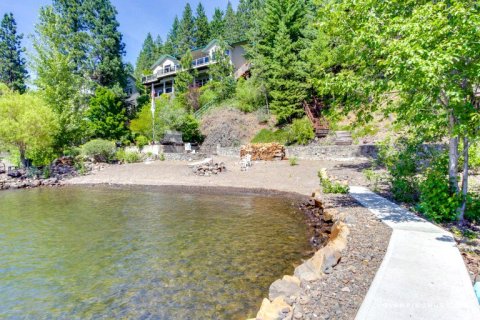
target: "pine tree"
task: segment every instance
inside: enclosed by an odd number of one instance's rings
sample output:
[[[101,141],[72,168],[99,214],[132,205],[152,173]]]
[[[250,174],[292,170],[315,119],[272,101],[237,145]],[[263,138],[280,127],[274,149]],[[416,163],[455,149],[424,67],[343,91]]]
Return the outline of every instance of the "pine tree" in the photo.
[[[148,33],[146,38],[144,41],[142,48],[138,57],[135,70],[135,74],[137,78],[141,78],[142,74],[147,74],[150,72],[150,68],[154,62],[156,56],[157,48],[150,33]]]
[[[26,60],[22,56],[24,50],[21,46],[21,42],[23,35],[17,33],[16,21],[15,20],[12,13],[5,14],[1,22],[0,31],[0,82],[7,84],[10,89],[23,93],[25,92],[26,88],[25,82],[28,73],[25,67]]]
[[[240,37],[245,37],[240,40],[246,40],[246,35],[251,29],[254,25],[254,21],[256,13],[260,8],[260,0],[240,0],[237,10],[237,19]]]
[[[231,62],[230,56],[226,54],[227,48],[228,50],[228,45],[225,41],[221,40],[219,44],[219,47],[215,50],[214,55],[215,63],[211,65],[209,72],[212,82],[211,81],[212,88],[216,91],[217,99],[221,101],[230,98],[234,95],[235,91],[235,85],[236,85],[233,73],[234,73],[234,68]]]
[[[224,29],[224,15],[221,9],[217,8],[215,8],[214,14],[211,22],[210,23],[210,27],[211,39],[223,39]]]
[[[182,55],[187,51],[192,49],[195,47],[194,34],[195,23],[191,7],[189,3],[187,3],[183,12],[182,19],[181,19],[178,31],[178,44],[179,54]]]
[[[227,43],[231,44],[238,41],[240,37],[239,32],[239,27],[237,17],[232,5],[230,1],[229,1],[227,5],[227,9],[225,15],[225,20],[223,36],[224,40],[228,42]]]
[[[178,55],[178,47],[179,31],[179,27],[180,23],[178,17],[179,16],[175,16],[174,21],[172,25],[172,27],[167,37],[167,40],[164,45],[164,53],[167,54],[175,56]]]
[[[91,46],[89,54],[90,76],[95,82],[102,86],[111,87],[118,85],[123,88],[126,83],[126,75],[122,58],[125,53],[125,46],[122,40],[122,35],[118,29],[119,24],[116,18],[117,12],[115,8],[109,0],[85,0],[84,5],[86,9],[85,18],[85,22],[91,35]]]
[[[195,47],[202,47],[206,46],[211,39],[210,36],[210,29],[209,22],[207,17],[203,6],[200,1],[196,9],[195,26],[194,34],[195,42]]]
[[[175,79],[175,92],[179,95],[185,94],[188,90],[191,85],[193,85],[196,74],[196,69],[192,69],[192,64],[193,60],[192,55],[190,50],[187,50],[185,54],[182,56],[181,63],[182,70],[178,73]]]
[[[153,64],[157,58],[161,56],[164,52],[164,44],[162,39],[160,35],[158,35],[155,41],[154,46],[155,46],[154,55],[152,63]]]
[[[249,53],[252,58],[255,66],[254,71],[257,77],[265,83],[271,97],[272,108],[279,122],[288,122],[303,113],[301,103],[307,96],[307,66],[301,57],[305,44],[303,32],[306,25],[306,5],[304,1],[292,0],[266,0],[257,22],[262,33],[257,35],[255,46]]]

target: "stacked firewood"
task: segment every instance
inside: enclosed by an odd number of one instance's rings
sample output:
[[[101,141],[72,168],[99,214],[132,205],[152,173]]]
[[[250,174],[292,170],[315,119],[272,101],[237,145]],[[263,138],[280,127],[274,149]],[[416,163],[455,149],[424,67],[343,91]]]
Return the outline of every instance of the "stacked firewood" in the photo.
[[[283,160],[285,157],[285,147],[278,143],[260,143],[258,144],[250,144],[242,146],[240,150],[240,157],[243,158],[250,154],[252,160],[263,160],[267,161],[278,160]]]

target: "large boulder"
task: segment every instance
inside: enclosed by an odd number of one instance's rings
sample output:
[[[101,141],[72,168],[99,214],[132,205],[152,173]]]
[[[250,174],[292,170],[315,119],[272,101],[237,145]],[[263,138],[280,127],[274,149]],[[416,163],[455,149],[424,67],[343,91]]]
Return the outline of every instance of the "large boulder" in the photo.
[[[292,312],[292,307],[288,305],[285,301],[283,297],[277,297],[271,302],[266,297],[263,301],[259,311],[256,316],[256,320],[282,320],[288,317]]]
[[[284,297],[298,296],[301,290],[300,285],[300,281],[298,278],[290,276],[284,276],[281,280],[279,279],[272,283],[269,289],[269,299],[274,300],[275,298],[283,296]]]

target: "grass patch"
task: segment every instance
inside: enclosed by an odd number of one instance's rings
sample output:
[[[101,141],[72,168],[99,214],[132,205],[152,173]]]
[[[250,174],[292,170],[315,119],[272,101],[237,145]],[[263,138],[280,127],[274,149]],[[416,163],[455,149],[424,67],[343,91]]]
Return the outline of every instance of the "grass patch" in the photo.
[[[282,144],[286,144],[288,140],[288,133],[286,130],[280,129],[274,131],[266,129],[262,129],[252,140],[251,142],[254,143],[269,143],[276,142]]]

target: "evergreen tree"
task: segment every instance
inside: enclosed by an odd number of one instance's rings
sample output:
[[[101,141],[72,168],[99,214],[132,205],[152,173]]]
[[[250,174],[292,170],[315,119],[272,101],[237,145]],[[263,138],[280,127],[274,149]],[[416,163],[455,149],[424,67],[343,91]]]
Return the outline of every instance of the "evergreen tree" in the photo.
[[[209,73],[212,81],[211,85],[216,94],[218,100],[222,101],[232,97],[235,92],[235,87],[236,83],[234,77],[234,68],[231,62],[230,56],[226,54],[228,48],[228,44],[224,41],[221,41],[218,48],[214,51],[214,58],[216,63],[211,65]]]
[[[182,55],[189,50],[193,49],[195,46],[194,35],[195,23],[191,7],[189,3],[187,3],[183,12],[182,18],[178,30],[178,46],[179,54]]]
[[[162,39],[160,35],[158,35],[156,39],[154,44],[155,48],[154,56],[152,60],[152,64],[154,63],[157,58],[161,56],[164,52],[164,44]]]
[[[253,60],[255,67],[254,71],[259,79],[264,81],[272,99],[272,108],[279,122],[287,122],[302,114],[301,102],[307,97],[307,65],[303,62],[302,55],[305,44],[303,33],[306,22],[306,5],[304,1],[294,0],[266,0],[257,22],[262,33],[257,35],[256,42],[249,53]]]
[[[210,40],[210,29],[209,22],[207,17],[203,6],[200,1],[196,9],[195,26],[194,34],[195,42],[195,47],[203,47],[207,45]]]
[[[188,92],[189,87],[193,85],[196,74],[196,70],[192,66],[193,58],[190,50],[187,50],[183,56],[180,63],[182,68],[183,69],[179,72],[175,78],[175,91],[177,95],[181,95]]]
[[[146,38],[143,43],[142,48],[138,57],[135,70],[135,74],[138,79],[144,74],[148,74],[152,71],[150,69],[155,60],[157,56],[156,51],[157,53],[157,48],[150,33],[148,33]]]
[[[28,73],[25,67],[25,60],[22,56],[24,50],[21,46],[21,40],[24,36],[17,33],[16,23],[12,13],[5,14],[1,22],[0,29],[0,81],[6,84],[13,90],[24,93],[26,89],[25,81]]]
[[[91,36],[91,47],[89,53],[90,78],[102,86],[112,87],[118,85],[123,88],[126,84],[126,76],[123,63],[122,58],[125,53],[125,46],[122,40],[122,35],[118,29],[119,24],[116,18],[117,12],[115,8],[109,0],[85,0],[84,6],[86,11],[85,16],[85,22]]]
[[[260,0],[240,0],[237,10],[237,17],[239,32],[240,37],[244,37],[238,40],[246,40],[246,34],[251,30],[254,25],[254,21],[256,13],[260,8]]]
[[[175,56],[178,54],[178,47],[179,31],[179,27],[180,23],[178,18],[176,15],[171,29],[167,37],[167,40],[164,45],[164,52],[165,54],[169,54]]]
[[[217,8],[215,8],[214,14],[211,22],[210,23],[210,27],[211,39],[219,39],[223,38],[224,30],[224,15],[221,9]]]
[[[240,37],[239,31],[239,26],[236,14],[230,1],[229,1],[227,5],[227,9],[225,15],[225,20],[223,36],[224,40],[228,42],[227,43],[231,44],[238,41]]]

